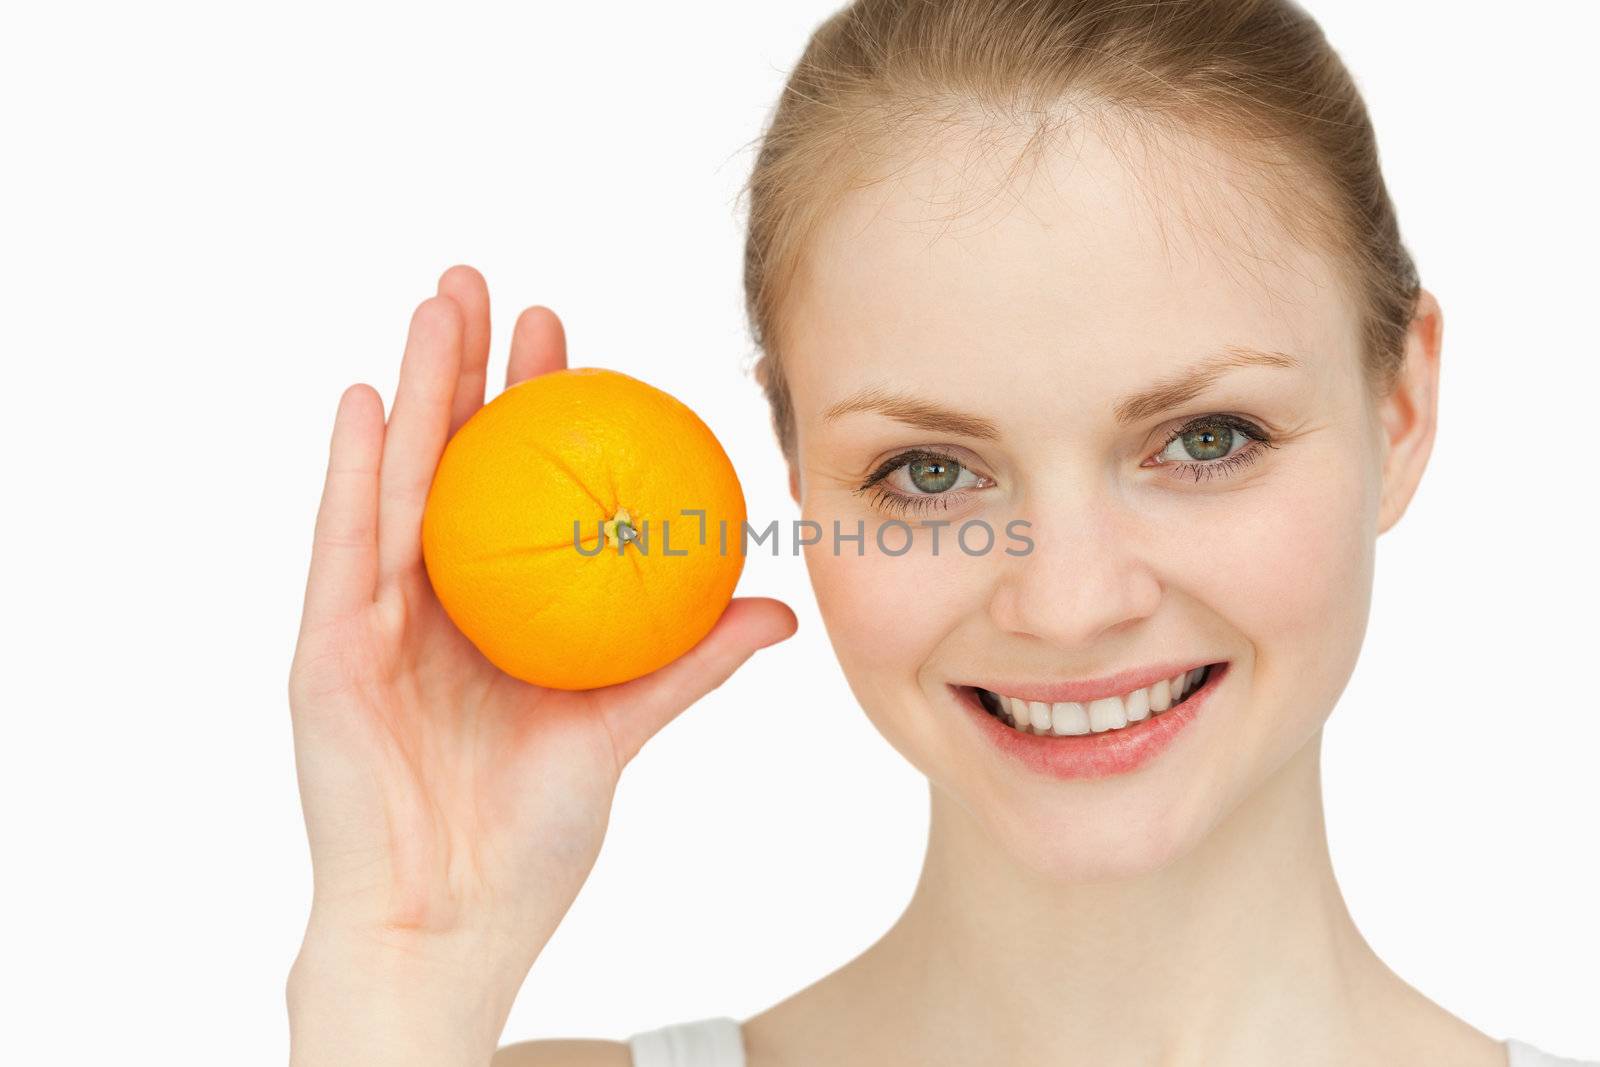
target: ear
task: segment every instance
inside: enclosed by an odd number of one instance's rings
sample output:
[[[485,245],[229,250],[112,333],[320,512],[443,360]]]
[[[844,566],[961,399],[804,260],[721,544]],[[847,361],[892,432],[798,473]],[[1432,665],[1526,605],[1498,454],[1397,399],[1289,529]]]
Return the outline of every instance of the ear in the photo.
[[[1421,288],[1404,343],[1404,363],[1393,392],[1381,401],[1379,413],[1384,434],[1384,455],[1382,463],[1382,488],[1377,533],[1382,534],[1397,522],[1412,499],[1431,452],[1435,434],[1442,337],[1442,311],[1434,295]]]
[[[797,505],[801,503],[800,481],[799,468],[795,463],[789,463],[789,487],[790,495]]]

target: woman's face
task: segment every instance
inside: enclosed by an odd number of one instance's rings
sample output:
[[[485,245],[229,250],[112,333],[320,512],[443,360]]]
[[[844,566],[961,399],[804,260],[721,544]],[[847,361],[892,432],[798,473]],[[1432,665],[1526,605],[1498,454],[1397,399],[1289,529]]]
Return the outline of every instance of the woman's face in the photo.
[[[1091,881],[1156,869],[1186,850],[1319,730],[1353,670],[1368,615],[1375,538],[1382,527],[1383,433],[1359,369],[1357,321],[1325,261],[1291,241],[1257,202],[1219,176],[1235,164],[1195,141],[1181,163],[1131,170],[1087,129],[1006,181],[1012,156],[986,137],[947,137],[890,179],[855,192],[825,226],[798,287],[785,365],[796,414],[800,512],[824,531],[805,558],[830,638],[853,692],[888,741],[1028,866],[1056,877]],[[1024,770],[983,739],[952,685],[1087,680],[1151,664],[1229,662],[1203,713],[1151,762],[1109,777],[1063,779]],[[1125,399],[1177,381],[1198,361],[1243,347],[1293,359],[1224,369],[1190,397],[1156,411]],[[1172,434],[1199,417],[1225,414],[1272,434],[1272,449],[1212,424],[1169,445]],[[892,517],[914,527],[911,550],[895,556],[880,550],[873,532]],[[976,518],[996,532],[994,548],[968,555],[954,543],[956,527]],[[922,449],[949,458],[943,468],[901,464],[863,493],[868,476],[902,453]],[[905,397],[897,417],[869,405],[830,417],[830,410],[872,390]],[[847,534],[864,522],[865,547],[833,541],[834,522]],[[1031,552],[1022,543],[1006,533],[1010,520],[1026,520]],[[961,416],[942,425],[911,417],[939,409]],[[937,553],[923,520],[944,521]],[[898,552],[905,532],[888,529],[883,543]]]

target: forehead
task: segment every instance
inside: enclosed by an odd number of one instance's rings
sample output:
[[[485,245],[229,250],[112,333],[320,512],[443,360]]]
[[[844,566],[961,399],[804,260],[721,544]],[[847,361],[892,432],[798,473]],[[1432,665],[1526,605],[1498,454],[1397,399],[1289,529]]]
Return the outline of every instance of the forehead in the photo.
[[[1120,385],[1141,385],[1181,363],[1232,343],[1293,352],[1306,360],[1354,359],[1355,321],[1323,254],[1295,240],[1246,165],[1204,141],[1170,133],[1154,140],[1090,124],[1063,131],[1028,160],[1018,156],[1027,136],[974,128],[951,128],[903,153],[884,177],[849,193],[820,226],[797,281],[788,370],[797,402],[819,401],[915,364],[935,372],[986,363],[1019,371],[1069,370]]]

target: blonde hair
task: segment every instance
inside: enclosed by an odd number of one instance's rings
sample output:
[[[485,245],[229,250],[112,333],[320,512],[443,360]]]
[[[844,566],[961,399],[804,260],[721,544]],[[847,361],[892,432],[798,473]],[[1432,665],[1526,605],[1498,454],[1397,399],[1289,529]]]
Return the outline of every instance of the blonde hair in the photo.
[[[815,30],[763,130],[755,165],[740,194],[750,202],[743,271],[747,322],[760,356],[754,371],[770,405],[773,428],[788,463],[797,462],[793,411],[783,367],[792,289],[818,227],[846,193],[878,180],[893,151],[945,126],[1016,127],[1029,134],[1021,157],[1043,152],[1050,133],[1077,120],[1121,119],[1122,127],[1153,135],[1163,130],[1198,136],[1251,165],[1249,181],[1292,235],[1329,256],[1361,322],[1363,368],[1374,394],[1386,395],[1394,386],[1420,283],[1381,173],[1373,127],[1352,78],[1312,17],[1292,0],[854,0]]]

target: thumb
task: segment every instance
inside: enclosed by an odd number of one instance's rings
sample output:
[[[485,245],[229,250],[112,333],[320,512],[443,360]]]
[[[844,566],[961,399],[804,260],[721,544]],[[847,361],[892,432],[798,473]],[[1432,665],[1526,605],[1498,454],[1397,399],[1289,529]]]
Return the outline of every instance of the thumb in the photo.
[[[762,597],[739,597],[733,598],[714,627],[691,649],[672,662],[645,676],[592,692],[601,704],[614,742],[619,765],[627,765],[649,739],[687,707],[722,684],[756,651],[790,637],[797,629],[796,615],[783,601]]]

